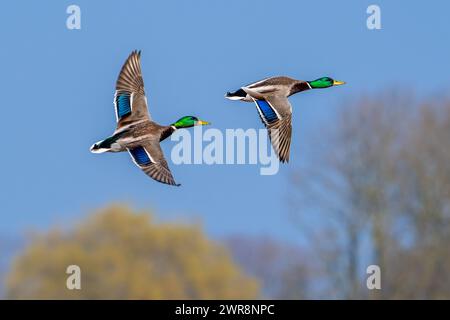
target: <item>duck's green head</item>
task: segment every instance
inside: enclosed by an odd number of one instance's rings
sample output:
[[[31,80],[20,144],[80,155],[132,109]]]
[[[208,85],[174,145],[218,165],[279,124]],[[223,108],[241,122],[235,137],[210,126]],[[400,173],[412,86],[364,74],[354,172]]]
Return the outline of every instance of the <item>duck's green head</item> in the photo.
[[[329,77],[323,77],[312,81],[308,81],[308,82],[312,89],[329,88],[329,87],[341,85],[346,84],[344,83],[346,82],[342,81],[335,80]]]
[[[171,125],[174,126],[178,129],[183,128],[189,128],[194,126],[203,125],[207,125],[211,123],[201,120],[194,116],[184,116]]]

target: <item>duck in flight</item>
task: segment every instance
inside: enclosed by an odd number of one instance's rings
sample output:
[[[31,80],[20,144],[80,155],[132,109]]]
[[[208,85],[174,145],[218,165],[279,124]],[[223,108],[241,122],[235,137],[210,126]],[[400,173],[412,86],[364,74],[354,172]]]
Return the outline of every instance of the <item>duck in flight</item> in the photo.
[[[228,92],[225,97],[231,100],[239,100],[249,102],[254,102],[260,117],[267,129],[273,148],[281,162],[289,162],[292,127],[292,107],[287,98],[296,93],[312,89],[318,89],[327,88],[344,84],[345,82],[332,79],[328,77],[323,77],[313,81],[308,81],[298,80],[283,76],[267,78],[244,86],[232,93]]]
[[[92,153],[115,152],[122,152],[127,151],[136,165],[148,175],[155,180],[166,184],[180,186],[175,181],[172,175],[160,146],[160,142],[167,138],[177,129],[210,124],[193,116],[184,116],[177,121],[169,125],[164,126],[157,123],[152,120],[148,112],[147,101],[145,94],[140,62],[140,51],[133,51],[127,59],[120,72],[116,85],[116,89],[114,97],[114,103],[117,125],[113,135],[92,145],[90,149]]]

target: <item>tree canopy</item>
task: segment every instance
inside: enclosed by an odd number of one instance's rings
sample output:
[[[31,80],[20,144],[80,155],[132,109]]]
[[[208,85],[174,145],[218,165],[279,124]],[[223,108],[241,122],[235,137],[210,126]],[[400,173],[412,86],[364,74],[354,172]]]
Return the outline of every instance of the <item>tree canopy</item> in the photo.
[[[45,234],[33,237],[32,241],[15,260],[7,279],[7,297],[13,299],[71,299],[249,299],[258,297],[259,285],[255,279],[244,274],[232,260],[226,248],[208,239],[199,226],[175,223],[155,223],[152,215],[148,213],[136,213],[123,206],[112,206],[93,214],[71,230],[54,229]],[[70,265],[78,265],[81,270],[81,290],[69,290],[66,286],[67,275],[66,268]]]

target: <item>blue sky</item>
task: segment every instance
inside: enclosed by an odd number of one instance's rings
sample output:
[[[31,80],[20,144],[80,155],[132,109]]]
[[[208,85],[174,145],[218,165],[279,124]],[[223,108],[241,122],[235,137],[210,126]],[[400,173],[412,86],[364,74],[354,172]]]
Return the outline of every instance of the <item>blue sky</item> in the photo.
[[[236,1],[75,1],[11,1],[3,3],[0,18],[1,48],[0,52],[2,99],[2,156],[0,160],[1,221],[0,233],[16,233],[31,227],[42,229],[54,224],[71,223],[89,210],[102,207],[112,202],[125,202],[136,208],[155,208],[161,219],[202,221],[208,233],[218,236],[234,233],[264,234],[288,241],[297,241],[300,235],[289,219],[286,198],[289,186],[287,178],[294,166],[308,159],[306,151],[334,119],[342,102],[356,95],[394,88],[410,89],[421,95],[440,94],[449,87],[450,51],[448,19],[449,3],[440,0],[431,3],[403,1]],[[255,165],[174,165],[169,163],[180,188],[166,186],[150,180],[133,164],[127,154],[91,154],[88,149],[92,143],[109,135],[114,130],[115,118],[112,103],[115,81],[124,61],[132,49],[141,49],[144,80],[152,118],[162,124],[169,124],[184,115],[195,115],[212,122],[215,128],[263,128],[253,105],[229,101],[223,98],[225,92],[268,76],[285,75],[308,81],[325,75],[349,82],[346,86],[303,93],[290,98],[294,111],[294,130],[290,164],[282,166],[279,175],[262,177]],[[381,7],[382,30],[371,31],[366,28],[366,7],[374,3]],[[66,25],[66,7],[71,4],[80,5],[82,30],[67,30]],[[174,143],[167,139],[162,146],[168,156]]]

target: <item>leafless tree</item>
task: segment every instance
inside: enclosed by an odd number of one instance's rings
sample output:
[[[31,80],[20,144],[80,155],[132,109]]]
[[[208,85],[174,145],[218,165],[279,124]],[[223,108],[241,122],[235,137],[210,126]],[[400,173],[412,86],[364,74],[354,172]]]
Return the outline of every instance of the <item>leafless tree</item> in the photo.
[[[323,271],[329,287],[321,294],[325,298],[335,297],[346,298],[433,298],[450,297],[450,286],[444,287],[450,280],[450,276],[445,276],[442,270],[450,268],[450,257],[441,249],[449,242],[450,228],[450,101],[419,103],[410,94],[389,92],[375,97],[366,96],[345,104],[328,132],[319,134],[323,143],[316,146],[315,156],[291,175],[291,212],[314,249],[317,260]],[[383,289],[369,292],[365,285],[365,269],[368,264],[378,264],[382,271]],[[311,214],[316,215],[311,224],[311,218]]]

